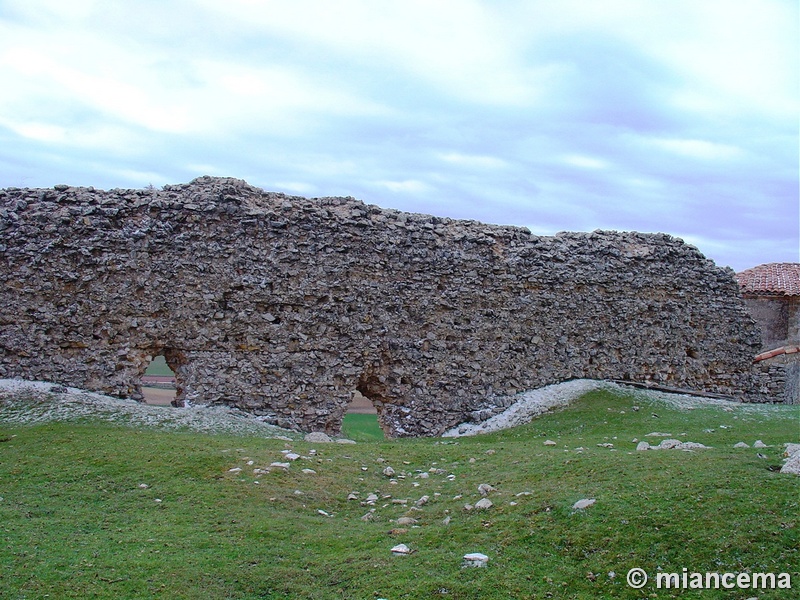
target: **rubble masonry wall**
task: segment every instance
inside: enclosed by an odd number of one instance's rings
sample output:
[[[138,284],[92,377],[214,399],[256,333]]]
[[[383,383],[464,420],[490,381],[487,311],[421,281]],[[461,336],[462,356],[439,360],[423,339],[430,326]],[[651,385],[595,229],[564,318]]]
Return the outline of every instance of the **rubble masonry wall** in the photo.
[[[0,376],[43,379],[126,397],[138,396],[140,378],[153,356],[164,354],[177,377],[179,402],[236,406],[284,427],[337,433],[352,392],[358,389],[376,405],[383,428],[393,436],[434,435],[473,416],[497,413],[519,392],[578,377],[645,382],[724,394],[756,401],[771,401],[750,363],[760,347],[760,335],[741,298],[732,270],[720,269],[684,242],[663,234],[600,232],[537,237],[522,229],[385,210],[350,198],[308,199],[261,191],[237,179],[204,178],[162,189],[97,191],[92,188],[8,189],[0,191]]]

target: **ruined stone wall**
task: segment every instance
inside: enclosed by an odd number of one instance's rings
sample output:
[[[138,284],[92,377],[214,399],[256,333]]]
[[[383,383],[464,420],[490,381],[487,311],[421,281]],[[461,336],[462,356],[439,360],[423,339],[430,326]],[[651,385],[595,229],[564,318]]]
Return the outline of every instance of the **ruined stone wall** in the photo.
[[[139,379],[153,355],[164,354],[177,377],[179,402],[228,405],[255,412],[284,427],[336,432],[355,388],[374,401],[384,430],[395,436],[437,434],[476,413],[491,414],[518,392],[577,377],[648,382],[740,396],[754,391],[751,363],[760,346],[759,335],[741,299],[731,271],[717,268],[694,248],[666,235],[610,232],[570,233],[538,238],[526,230],[386,210],[348,198],[305,199],[264,192],[238,180],[202,178],[185,185],[166,186],[163,190],[95,190],[91,188],[7,189],[0,193],[0,377],[39,378],[123,396],[137,396]]]

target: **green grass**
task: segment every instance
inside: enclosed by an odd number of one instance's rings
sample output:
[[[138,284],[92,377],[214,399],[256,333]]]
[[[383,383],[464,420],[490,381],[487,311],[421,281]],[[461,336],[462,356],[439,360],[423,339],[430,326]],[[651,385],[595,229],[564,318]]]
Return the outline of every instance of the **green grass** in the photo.
[[[513,430],[473,438],[382,441],[344,445],[149,431],[102,424],[0,427],[0,598],[369,598],[737,598],[790,598],[800,585],[800,478],[776,473],[783,442],[800,441],[800,407],[773,407],[762,411],[707,409],[683,411],[604,392],[592,392],[569,408]],[[656,590],[652,585],[639,592],[627,588],[624,575],[634,566],[655,571],[768,571],[793,573],[793,591]],[[635,452],[633,440],[657,430],[714,447],[699,452],[661,451]],[[309,458],[294,462],[288,471],[254,475],[252,470],[280,460],[288,447]],[[463,506],[481,499],[476,487],[483,482],[496,487],[491,510],[466,512]],[[363,500],[372,491],[381,495],[371,522],[360,520],[370,509],[346,497],[353,491]],[[462,568],[462,555],[480,551],[491,557],[487,569]],[[734,442],[761,439],[772,447],[760,451],[732,449]],[[393,533],[395,519],[410,513],[420,526]],[[404,542],[416,552],[406,557],[391,556],[390,547]],[[574,501],[595,497],[598,503],[584,511],[572,511]],[[393,483],[381,472],[389,464],[402,476]],[[424,494],[430,499],[418,512],[409,507]],[[547,438],[558,442],[553,448],[542,444]],[[408,505],[393,504],[392,499],[407,499]],[[613,442],[615,450],[596,446]]]
[[[377,421],[377,415],[373,414],[367,414],[349,413],[344,416],[342,424],[342,435],[347,438],[360,442],[368,442],[384,440],[385,436]]]

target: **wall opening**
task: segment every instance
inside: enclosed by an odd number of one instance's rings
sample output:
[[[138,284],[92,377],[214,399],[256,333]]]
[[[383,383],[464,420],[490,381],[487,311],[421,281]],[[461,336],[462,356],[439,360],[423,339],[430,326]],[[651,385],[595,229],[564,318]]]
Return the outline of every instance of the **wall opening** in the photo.
[[[342,421],[342,433],[345,437],[359,441],[368,441],[385,439],[385,435],[379,421],[377,408],[373,401],[366,397],[358,389],[353,392],[352,397]]]
[[[142,396],[146,404],[158,406],[175,406],[177,393],[176,378],[176,374],[167,363],[165,356],[163,354],[154,357],[146,369],[144,374],[141,379],[140,383]]]

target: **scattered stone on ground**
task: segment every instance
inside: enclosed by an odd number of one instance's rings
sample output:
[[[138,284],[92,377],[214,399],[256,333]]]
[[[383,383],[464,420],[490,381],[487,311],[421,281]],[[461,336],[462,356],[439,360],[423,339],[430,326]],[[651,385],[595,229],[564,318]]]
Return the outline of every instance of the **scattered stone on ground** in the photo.
[[[480,553],[471,553],[464,555],[464,567],[483,567],[487,566],[489,558],[487,555]]]
[[[483,498],[474,504],[474,508],[480,510],[485,510],[491,508],[493,505],[492,501],[487,498]]]
[[[761,440],[756,440],[753,445],[752,447],[761,449],[762,448],[767,448],[768,446]]]
[[[780,473],[787,474],[800,475],[800,448],[792,453],[781,468]],[[799,446],[796,444],[791,444],[794,446]]]
[[[546,440],[543,444],[543,445],[548,446],[556,446],[557,444],[555,441],[551,440]]]
[[[391,549],[391,552],[395,555],[408,555],[412,553],[411,549],[405,544],[398,544]]]
[[[334,442],[332,438],[323,432],[312,432],[304,435],[304,441],[314,443],[329,443]]]
[[[786,457],[790,457],[794,454],[800,452],[800,444],[792,443],[784,443],[785,448],[784,455]]]
[[[582,499],[576,502],[573,506],[573,510],[582,510],[588,508],[596,503],[596,499],[592,498],[593,499]]]
[[[387,466],[382,472],[386,477],[392,477],[394,476],[396,472],[395,471],[391,466]]]
[[[482,496],[486,496],[490,493],[496,491],[496,489],[492,486],[489,484],[483,483],[478,486],[478,491],[481,495]]]
[[[749,444],[743,442],[739,442],[734,445],[734,448],[749,448]]]
[[[673,449],[687,451],[691,451],[697,449],[708,449],[709,447],[696,442],[682,442],[676,439],[666,439],[656,446],[652,446],[647,442],[639,442],[636,448],[637,451],[652,450],[660,450]]]

